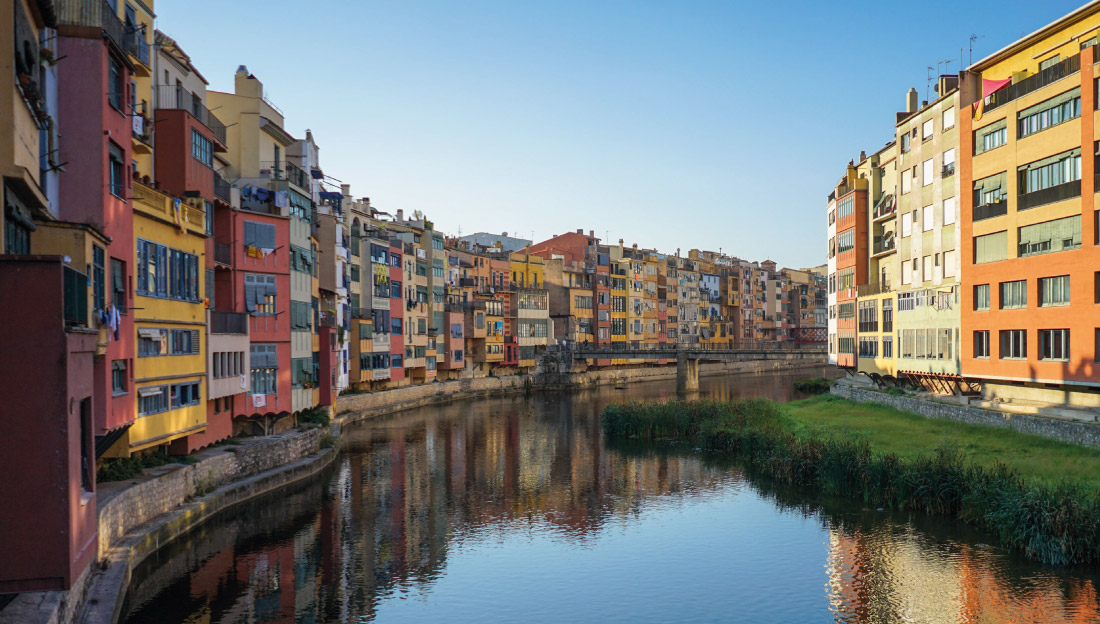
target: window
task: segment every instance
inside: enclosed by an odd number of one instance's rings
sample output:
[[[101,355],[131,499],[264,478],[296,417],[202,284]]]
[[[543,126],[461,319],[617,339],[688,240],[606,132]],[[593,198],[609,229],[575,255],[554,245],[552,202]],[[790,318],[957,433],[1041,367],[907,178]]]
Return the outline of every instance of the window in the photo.
[[[855,318],[855,303],[849,302],[847,303],[842,303],[838,305],[838,318],[842,320]]]
[[[910,136],[908,132],[901,135],[901,153],[907,153],[911,150]]]
[[[590,296],[574,296],[574,307],[578,309],[592,309],[592,304],[593,298]]]
[[[139,415],[144,416],[163,412],[168,410],[170,405],[169,401],[168,386],[153,386],[138,388],[138,407]]]
[[[152,328],[138,328],[137,332],[138,336],[138,356],[142,357],[166,355],[169,354],[168,331],[164,329]]]
[[[193,128],[192,131],[192,157],[208,167],[213,167],[213,151],[212,142],[201,134],[198,130]]]
[[[1069,351],[1070,329],[1045,329],[1039,331],[1039,345],[1040,349],[1039,360],[1056,360],[1067,361],[1069,358]]]
[[[105,261],[105,252],[103,248],[98,245],[93,245],[91,277],[92,276],[93,301],[95,310],[102,310],[106,308]]]
[[[1060,55],[1054,55],[1054,56],[1044,60],[1040,62],[1039,67],[1040,72],[1059,63],[1061,59],[1060,60]]]
[[[119,112],[123,112],[123,104],[125,97],[124,77],[123,70],[121,63],[112,56],[108,55],[108,91],[107,96],[109,104]]]
[[[121,199],[125,199],[125,195],[126,181],[124,153],[122,149],[113,142],[108,142],[109,160],[109,189],[110,193]]]
[[[402,323],[403,319],[399,317],[397,318],[391,318],[391,332],[396,335],[400,335],[402,332]]]
[[[840,354],[855,354],[855,338],[853,334],[849,333],[843,333],[839,335],[838,345]]]
[[[1026,330],[1002,330],[1000,333],[1000,359],[1026,359],[1027,355]]]
[[[975,137],[975,155],[983,153],[1004,145],[1007,139],[1007,120],[1002,120],[974,131]]]
[[[1020,196],[1079,180],[1081,176],[1081,163],[1080,148],[1027,164],[1018,168],[1018,187]]]
[[[199,330],[181,330],[173,329],[170,333],[170,355],[188,355],[200,353],[200,341]]]
[[[251,394],[277,394],[278,353],[276,344],[257,344],[250,344]]]
[[[172,298],[189,301],[199,301],[198,256],[148,241],[137,239],[137,290],[139,294],[152,297]]]
[[[882,332],[893,332],[893,299],[882,299]]]
[[[114,360],[112,363],[112,392],[113,396],[118,396],[126,394],[128,386],[127,364],[127,360]]]
[[[874,300],[858,301],[858,330],[862,333],[877,333],[879,330],[878,317],[878,303]]]
[[[864,358],[874,358],[878,356],[878,341],[877,337],[861,337],[859,339],[859,357]]]
[[[1076,215],[1054,220],[1019,228],[1018,255],[1022,257],[1075,249],[1081,247],[1081,215]]]
[[[989,284],[974,285],[974,310],[978,311],[989,310],[990,302],[989,298],[990,294],[989,289]]]
[[[854,287],[854,268],[848,268],[842,269],[837,273],[837,286],[838,290],[846,290]]]
[[[837,203],[837,220],[842,219],[853,214],[854,210],[854,195],[849,197]]]
[[[1017,280],[1019,281],[1003,282],[1000,283],[1000,309],[1009,309],[1026,308],[1027,304],[1027,284],[1026,280]]]
[[[946,178],[955,174],[955,152],[954,147],[943,152],[942,159],[942,177]]]
[[[204,225],[205,233],[209,236],[214,236],[214,205],[212,202],[204,200]]]
[[[924,232],[931,231],[934,227],[934,210],[932,205],[922,207],[923,222],[922,229]]]
[[[942,117],[942,126],[944,131],[955,126],[955,108],[949,108],[943,112]]]
[[[403,368],[403,356],[400,354],[392,354],[391,357],[391,368]]]
[[[190,382],[174,384],[170,387],[171,397],[171,409],[197,405],[201,404],[201,382]]]
[[[974,358],[989,358],[989,331],[986,330],[973,331],[974,343]]]
[[[913,212],[907,212],[902,215],[901,226],[901,237],[907,237],[911,235],[913,216]]]
[[[882,358],[893,359],[893,336],[882,336]]]
[[[929,281],[933,279],[932,270],[932,258],[929,254],[922,257],[922,281]]]
[[[1039,278],[1039,285],[1040,307],[1059,306],[1070,305],[1070,275],[1053,277]]]
[[[843,253],[854,249],[854,236],[855,232],[854,228],[841,233],[837,238],[837,253]]]
[[[275,225],[264,223],[244,220],[244,235],[243,242],[246,247],[255,247],[259,249],[264,249],[273,250],[276,246],[276,230]]]
[[[928,119],[922,123],[921,134],[923,140],[927,140],[933,137],[934,131],[934,119]]]
[[[898,312],[913,311],[915,308],[915,293],[910,292],[906,293],[898,293]]]
[[[1072,90],[1018,112],[1018,138],[1023,138],[1070,120],[1080,117],[1081,112],[1080,95],[1080,87]]]
[[[246,309],[252,316],[276,316],[276,299],[277,295],[276,276],[272,275],[245,273],[245,303]]]
[[[956,217],[956,200],[954,196],[943,200],[943,225],[950,225],[955,223]]]
[[[1080,43],[1080,49],[1083,50],[1088,47],[1096,46],[1098,40],[1097,35],[1091,38]]]
[[[313,372],[313,361],[312,357],[306,357],[302,358],[295,358],[291,360],[292,382],[292,387],[297,388],[308,387],[312,387],[315,382]]]
[[[922,186],[927,186],[933,183],[934,179],[934,169],[933,165],[934,159],[927,159],[922,164]]]
[[[1007,256],[1007,231],[1002,231],[980,236],[974,237],[974,263],[978,264],[1004,260]]]
[[[307,331],[311,330],[311,319],[312,313],[311,304],[307,302],[291,301],[291,308],[290,327],[292,331]]]

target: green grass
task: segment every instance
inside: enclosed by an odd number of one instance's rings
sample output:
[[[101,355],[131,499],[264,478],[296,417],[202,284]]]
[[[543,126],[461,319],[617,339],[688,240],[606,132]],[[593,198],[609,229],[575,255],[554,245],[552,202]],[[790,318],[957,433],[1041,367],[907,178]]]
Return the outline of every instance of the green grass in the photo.
[[[1024,434],[1008,429],[932,419],[881,405],[855,402],[830,395],[823,395],[782,405],[782,414],[800,438],[812,435],[827,439],[856,439],[868,442],[873,453],[895,454],[901,459],[910,461],[939,449],[957,450],[967,461],[991,469],[997,460],[1019,473],[1024,480],[1043,485],[1054,485],[1068,480],[1088,489],[1100,490],[1100,449],[1081,447],[1038,436]]]

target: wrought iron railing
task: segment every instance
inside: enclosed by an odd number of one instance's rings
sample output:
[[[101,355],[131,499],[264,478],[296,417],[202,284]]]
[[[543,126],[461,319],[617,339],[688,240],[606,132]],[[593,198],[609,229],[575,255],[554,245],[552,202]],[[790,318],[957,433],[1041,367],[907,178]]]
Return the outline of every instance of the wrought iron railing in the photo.
[[[111,5],[104,0],[57,0],[54,5],[59,26],[75,26],[101,28],[113,44],[120,49],[124,49],[125,25],[118,17]]]
[[[210,322],[210,334],[248,334],[248,317],[245,313],[213,311],[212,310]]]
[[[130,55],[138,59],[141,63],[147,67],[151,67],[150,56],[150,45],[145,39],[143,30],[139,29],[125,31],[123,41],[123,46]]]
[[[226,145],[226,126],[203,104],[202,99],[190,92],[181,85],[158,85],[154,87],[155,101],[155,108],[169,110],[184,110],[189,112],[213,133],[215,137],[222,145]]]
[[[232,266],[233,263],[232,258],[233,257],[231,244],[218,241],[214,241],[214,258],[216,263],[228,266]]]
[[[213,187],[215,197],[222,200],[227,203],[231,203],[231,196],[230,185],[221,175],[214,171],[213,178]]]

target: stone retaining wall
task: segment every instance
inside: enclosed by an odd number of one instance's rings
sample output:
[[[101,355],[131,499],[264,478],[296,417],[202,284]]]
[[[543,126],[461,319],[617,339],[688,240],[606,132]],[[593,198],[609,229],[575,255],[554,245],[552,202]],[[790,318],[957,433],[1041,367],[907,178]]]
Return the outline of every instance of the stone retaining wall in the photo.
[[[272,469],[293,463],[316,452],[323,429],[314,429],[251,440],[246,438],[241,445],[220,447],[201,453],[202,459],[194,465],[171,465],[151,471],[153,477],[122,490],[105,502],[100,503],[98,512],[99,552],[104,554],[113,543],[132,529],[174,509],[197,494],[209,491]]]
[[[1044,437],[1082,446],[1100,447],[1100,425],[1094,424],[1059,420],[1023,414],[1016,414],[910,396],[896,396],[873,390],[862,389],[844,385],[834,385],[831,389],[832,394],[858,402],[871,402],[890,406],[900,410],[918,414],[931,418],[1012,429],[1019,432]]]

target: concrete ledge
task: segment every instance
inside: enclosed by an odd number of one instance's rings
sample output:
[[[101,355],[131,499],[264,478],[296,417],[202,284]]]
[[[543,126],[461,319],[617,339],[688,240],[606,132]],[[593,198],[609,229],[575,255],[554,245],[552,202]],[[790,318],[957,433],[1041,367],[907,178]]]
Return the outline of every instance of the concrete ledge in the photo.
[[[874,390],[857,388],[844,384],[834,384],[830,391],[834,395],[858,402],[870,402],[890,406],[894,408],[932,418],[1011,429],[1022,433],[1040,436],[1076,445],[1100,448],[1100,426],[1093,423],[1047,418],[1035,415],[1006,412],[928,398],[909,396],[897,396]]]

